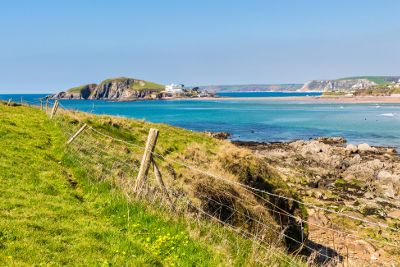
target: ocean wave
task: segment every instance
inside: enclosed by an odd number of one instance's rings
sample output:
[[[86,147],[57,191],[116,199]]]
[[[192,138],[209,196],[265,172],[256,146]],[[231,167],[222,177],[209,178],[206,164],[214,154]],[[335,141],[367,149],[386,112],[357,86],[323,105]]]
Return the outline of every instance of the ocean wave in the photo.
[[[393,117],[396,115],[392,113],[384,113],[379,115],[382,116]]]

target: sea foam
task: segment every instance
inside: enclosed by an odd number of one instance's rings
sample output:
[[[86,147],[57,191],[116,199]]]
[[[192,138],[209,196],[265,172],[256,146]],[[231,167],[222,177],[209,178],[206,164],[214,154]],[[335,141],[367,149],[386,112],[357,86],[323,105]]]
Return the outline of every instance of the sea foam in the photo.
[[[393,117],[396,116],[392,113],[384,113],[382,114],[379,115],[381,116]]]

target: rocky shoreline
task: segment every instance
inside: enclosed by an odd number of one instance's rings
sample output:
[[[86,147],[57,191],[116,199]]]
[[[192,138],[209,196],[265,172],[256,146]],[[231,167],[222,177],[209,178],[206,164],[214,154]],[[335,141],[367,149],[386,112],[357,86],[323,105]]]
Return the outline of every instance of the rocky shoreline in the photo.
[[[395,231],[385,228],[376,229],[365,224],[355,224],[350,220],[346,220],[339,216],[308,207],[309,236],[310,246],[315,242],[335,250],[340,254],[347,253],[360,260],[352,263],[354,267],[367,262],[374,266],[379,266],[379,262],[394,263],[399,262],[399,251],[392,246],[377,246],[376,242],[367,242],[361,238],[356,238],[347,234],[337,234],[336,230],[347,232],[355,229],[358,235],[379,240],[384,240],[392,244],[398,243],[400,239],[400,156],[394,148],[388,147],[373,147],[366,144],[355,145],[347,144],[345,139],[341,137],[321,137],[306,141],[300,140],[289,142],[264,143],[256,142],[232,141],[235,145],[250,149],[257,155],[264,159],[267,164],[275,169],[287,183],[291,187],[299,194],[304,201],[310,203],[378,223],[388,225],[399,230]],[[324,229],[315,226],[315,224],[329,227]],[[335,228],[335,231],[327,230],[331,227]]]
[[[341,137],[321,137],[307,141],[300,140],[289,142],[262,143],[256,142],[232,141],[238,146],[249,148],[284,173],[287,179],[306,194],[312,193],[320,198],[327,198],[336,196],[342,199],[357,200],[359,205],[350,205],[353,207],[357,206],[357,210],[362,210],[363,203],[368,206],[368,211],[364,210],[364,213],[386,216],[389,212],[384,202],[398,203],[392,206],[400,209],[400,157],[395,148],[387,147],[375,147],[364,144],[357,145],[347,144],[345,139]],[[360,199],[365,201],[361,204]]]

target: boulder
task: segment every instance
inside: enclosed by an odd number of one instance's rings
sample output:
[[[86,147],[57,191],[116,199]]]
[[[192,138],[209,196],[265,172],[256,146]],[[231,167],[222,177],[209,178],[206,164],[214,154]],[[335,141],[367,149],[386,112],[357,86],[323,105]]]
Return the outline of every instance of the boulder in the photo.
[[[214,138],[224,140],[224,139],[228,139],[230,137],[230,133],[224,132],[207,132],[208,135]]]
[[[360,155],[359,154],[355,154],[349,161],[351,165],[357,164],[361,163],[362,160]]]
[[[345,143],[346,143],[346,139],[342,137],[318,137],[313,139],[315,140],[325,144],[334,145],[341,145]]]
[[[378,180],[392,180],[393,175],[389,172],[386,170],[382,170],[378,172],[377,177]]]
[[[345,151],[350,154],[352,153],[356,153],[358,150],[357,146],[353,145],[354,144],[350,144],[346,146]]]
[[[397,153],[396,149],[392,148],[387,148],[386,153],[391,154],[396,154]]]
[[[360,152],[371,152],[376,150],[376,148],[371,147],[369,144],[365,143],[361,144],[359,144],[358,147],[357,147]]]

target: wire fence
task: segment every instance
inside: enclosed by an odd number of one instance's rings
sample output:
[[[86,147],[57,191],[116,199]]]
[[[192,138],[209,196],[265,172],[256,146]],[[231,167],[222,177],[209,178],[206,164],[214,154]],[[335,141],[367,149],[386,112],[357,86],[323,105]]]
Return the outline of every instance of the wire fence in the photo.
[[[285,205],[280,205],[281,201],[285,203],[292,203],[356,222],[358,225],[379,232],[383,229],[398,234],[400,230],[385,223],[368,220],[362,217],[326,208],[302,201],[290,196],[269,191],[252,186],[203,168],[192,163],[184,162],[164,155],[158,151],[148,151],[145,146],[115,136],[88,124],[87,129],[81,132],[71,144],[66,147],[74,165],[80,166],[84,162],[88,175],[100,181],[106,181],[123,192],[128,199],[140,199],[167,209],[173,210],[180,214],[213,221],[236,233],[242,237],[253,241],[257,248],[261,248],[265,251],[271,251],[271,244],[278,247],[286,246],[293,255],[306,255],[310,264],[350,265],[354,266],[367,265],[374,262],[369,258],[350,252],[346,244],[361,240],[376,247],[392,247],[397,250],[400,246],[400,240],[381,237],[376,238],[360,234],[356,230],[344,229],[332,223],[328,225],[308,221],[306,217],[287,209]],[[140,195],[133,191],[134,183],[142,164],[142,155],[147,152],[152,155],[154,170],[146,175],[156,175],[157,169],[164,175],[167,192],[153,179],[147,179]],[[60,104],[62,111],[55,121],[64,131],[66,139],[72,138],[82,126],[89,123]],[[309,226],[318,229],[332,236],[331,240],[325,246],[311,242],[308,238],[308,232]],[[22,105],[33,105],[49,112],[54,112],[54,108],[59,102],[51,100],[22,101]],[[278,254],[292,267],[300,264],[292,258],[287,256],[284,250],[273,250]],[[173,166],[185,169],[184,175],[177,178],[176,171]],[[334,244],[340,239],[347,241],[344,245]],[[378,262],[384,266],[392,266],[391,262]],[[186,180],[190,180],[190,186],[181,182]]]

